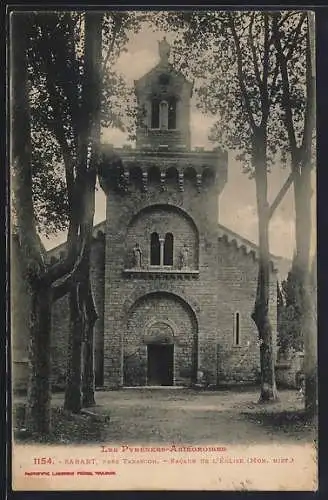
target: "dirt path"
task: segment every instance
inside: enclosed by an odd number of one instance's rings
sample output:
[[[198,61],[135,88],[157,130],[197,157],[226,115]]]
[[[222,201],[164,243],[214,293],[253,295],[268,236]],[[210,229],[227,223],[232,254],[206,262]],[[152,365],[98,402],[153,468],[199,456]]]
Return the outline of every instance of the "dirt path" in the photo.
[[[97,406],[91,410],[97,413],[110,415],[110,421],[104,424],[104,438],[107,443],[137,443],[141,444],[158,443],[169,443],[192,444],[202,443],[237,444],[257,444],[285,442],[299,440],[308,440],[308,434],[290,435],[282,428],[263,425],[255,419],[260,406],[257,404],[258,394],[256,390],[236,392],[229,391],[211,392],[198,392],[182,389],[124,389],[120,391],[96,392]],[[301,408],[302,403],[298,400],[295,391],[284,391],[280,396],[280,402],[270,406],[270,411],[281,411],[289,408],[296,409]],[[54,397],[54,401],[59,402],[60,395]]]
[[[96,407],[90,409],[91,412],[110,417],[102,419],[98,425],[98,438],[104,443],[120,444],[129,443],[148,444],[155,443],[198,444],[203,443],[224,445],[229,444],[249,445],[260,444],[300,443],[313,442],[314,429],[297,419],[297,413],[302,413],[303,401],[298,398],[295,391],[280,391],[280,401],[273,404],[261,405],[257,404],[259,393],[255,388],[247,389],[211,391],[198,391],[187,389],[143,389],[123,389],[119,391],[96,391]],[[94,428],[88,431],[73,437],[81,442],[95,441],[91,435]],[[53,407],[63,407],[63,394],[53,394]],[[15,398],[15,403],[23,403],[25,398]],[[289,413],[288,418],[280,418],[280,415]]]

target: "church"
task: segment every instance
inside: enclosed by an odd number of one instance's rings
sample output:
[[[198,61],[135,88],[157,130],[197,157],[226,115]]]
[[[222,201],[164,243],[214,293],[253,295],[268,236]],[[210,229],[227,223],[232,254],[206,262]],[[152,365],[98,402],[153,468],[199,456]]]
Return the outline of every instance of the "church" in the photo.
[[[192,151],[190,143],[190,113],[193,85],[169,63],[170,46],[164,38],[159,44],[159,63],[135,83],[135,93],[142,117],[138,122],[135,147],[116,149],[104,143],[102,152],[103,162],[100,173],[100,184],[106,195],[106,220],[95,227],[91,256],[91,279],[98,317],[95,327],[95,381],[97,387],[110,388],[141,386],[191,386],[204,377],[210,385],[258,381],[260,365],[260,352],[256,327],[251,317],[257,287],[258,257],[257,246],[220,224],[219,198],[228,180],[228,154],[218,148],[209,151],[198,148]],[[53,386],[64,384],[66,371],[69,322],[67,296],[54,305],[52,338]],[[275,340],[277,321],[277,271],[273,257],[271,269],[270,300],[269,309]],[[49,260],[60,259],[65,253],[65,244],[49,251]]]

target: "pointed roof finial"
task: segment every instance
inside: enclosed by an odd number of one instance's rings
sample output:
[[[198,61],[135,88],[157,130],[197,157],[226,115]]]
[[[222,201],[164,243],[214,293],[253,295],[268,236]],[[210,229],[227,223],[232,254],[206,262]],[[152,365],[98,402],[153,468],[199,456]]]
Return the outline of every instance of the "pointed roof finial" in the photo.
[[[161,62],[166,63],[168,63],[168,61],[170,53],[170,45],[167,41],[165,35],[163,39],[164,40],[159,41],[159,53],[161,61]]]

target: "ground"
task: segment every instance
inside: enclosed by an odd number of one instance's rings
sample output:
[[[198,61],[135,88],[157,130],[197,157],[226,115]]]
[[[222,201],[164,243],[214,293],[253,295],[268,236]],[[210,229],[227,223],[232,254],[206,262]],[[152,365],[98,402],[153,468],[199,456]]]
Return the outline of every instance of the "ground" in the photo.
[[[208,443],[233,444],[250,444],[311,442],[315,439],[314,424],[308,421],[303,411],[304,403],[296,391],[281,391],[279,402],[261,405],[257,403],[259,392],[257,388],[232,390],[209,391],[198,391],[187,389],[123,389],[119,391],[96,392],[97,406],[91,409],[87,415],[73,417],[62,412],[63,394],[59,393],[53,395],[55,441],[72,442],[131,443],[145,444],[150,443],[176,443],[191,444]],[[19,398],[13,406],[21,410],[25,398]],[[15,427],[21,428],[19,410]]]

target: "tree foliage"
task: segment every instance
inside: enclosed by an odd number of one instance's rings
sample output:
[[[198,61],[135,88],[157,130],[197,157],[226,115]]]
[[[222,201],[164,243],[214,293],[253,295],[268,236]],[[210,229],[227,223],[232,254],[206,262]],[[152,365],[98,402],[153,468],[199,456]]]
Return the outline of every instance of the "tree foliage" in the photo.
[[[29,66],[33,167],[33,188],[38,230],[47,236],[54,232],[68,228],[69,203],[67,189],[68,180],[65,176],[64,164],[69,157],[76,160],[77,155],[79,128],[81,124],[80,108],[81,106],[84,63],[83,40],[84,24],[83,12],[63,12],[31,13],[31,23],[29,57]],[[138,31],[147,14],[140,12],[109,11],[104,14],[102,34],[103,38],[101,116],[101,127],[112,127],[125,130],[126,126],[124,116],[133,114],[131,103],[131,91],[122,75],[117,72],[115,65],[119,56],[124,51],[130,35]]]
[[[256,299],[252,316],[258,328],[260,342],[261,370],[261,399],[271,399],[275,392],[274,367],[272,344],[272,329],[269,317],[269,225],[271,217],[291,184],[293,177],[289,177],[271,206],[268,201],[268,170],[277,163],[285,164],[288,154],[293,161],[293,148],[290,139],[293,134],[294,142],[303,141],[307,126],[307,102],[306,73],[303,68],[307,57],[307,39],[306,14],[296,11],[275,13],[267,11],[234,12],[222,11],[191,11],[184,13],[160,13],[156,25],[177,24],[179,32],[174,47],[174,59],[179,68],[190,78],[195,77],[195,88],[199,107],[215,116],[215,123],[211,131],[210,138],[219,145],[234,151],[245,172],[255,179],[257,204],[259,237],[259,269]],[[279,50],[281,42],[284,49]],[[285,86],[289,83],[288,93]],[[289,104],[286,108],[286,96]],[[287,78],[288,67],[290,72]]]
[[[47,129],[43,129],[42,135],[32,125],[32,164],[33,186],[33,201],[37,218],[37,226],[38,232],[48,237],[57,231],[66,230],[68,223],[68,205],[65,178],[65,174],[60,149],[52,134]]]
[[[290,160],[290,149],[285,125],[283,82],[278,62],[273,33],[274,19],[272,13],[264,11],[243,11],[230,13],[226,11],[203,11],[158,13],[155,21],[158,27],[176,29],[177,33],[172,49],[173,64],[183,72],[188,79],[193,80],[199,109],[214,116],[216,120],[210,134],[210,139],[221,146],[236,152],[237,159],[241,161],[245,172],[253,176],[251,135],[253,130],[260,125],[263,119],[262,104],[265,99],[268,112],[267,168],[270,169],[275,162],[283,166]],[[301,140],[304,123],[304,112],[306,99],[305,76],[306,16],[301,11],[279,12],[279,25],[290,76],[290,97],[297,141]],[[240,88],[240,78],[242,74],[244,91]],[[263,77],[268,80],[266,86]]]

